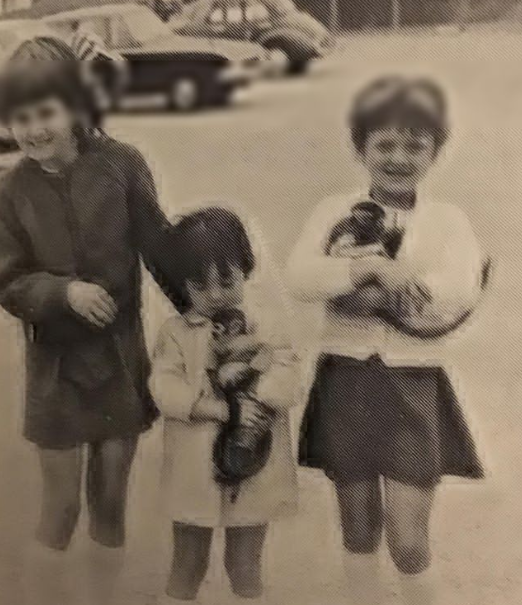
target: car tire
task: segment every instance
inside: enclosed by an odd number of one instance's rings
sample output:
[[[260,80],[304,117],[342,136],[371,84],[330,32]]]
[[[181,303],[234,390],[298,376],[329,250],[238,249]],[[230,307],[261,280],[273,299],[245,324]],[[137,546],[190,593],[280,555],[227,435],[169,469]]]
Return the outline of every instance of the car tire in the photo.
[[[195,110],[201,105],[203,93],[201,84],[199,80],[192,76],[187,75],[176,78],[172,84],[169,94],[168,100],[170,109],[181,112],[187,113]]]

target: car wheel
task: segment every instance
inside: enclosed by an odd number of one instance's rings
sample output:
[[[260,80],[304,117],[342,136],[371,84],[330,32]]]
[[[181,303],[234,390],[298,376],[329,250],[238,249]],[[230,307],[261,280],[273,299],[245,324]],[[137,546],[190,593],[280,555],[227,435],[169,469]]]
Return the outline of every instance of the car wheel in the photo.
[[[184,76],[176,79],[173,83],[171,87],[169,99],[169,104],[171,108],[177,111],[187,112],[195,110],[200,105],[202,94],[201,87],[199,81],[193,77],[189,76]]]

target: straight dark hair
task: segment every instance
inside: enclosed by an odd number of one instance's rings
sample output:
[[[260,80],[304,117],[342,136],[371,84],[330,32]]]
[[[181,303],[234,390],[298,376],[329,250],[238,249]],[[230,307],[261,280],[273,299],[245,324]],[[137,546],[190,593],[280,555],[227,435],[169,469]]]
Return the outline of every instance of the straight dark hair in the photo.
[[[68,45],[60,39],[48,37],[39,37],[25,42],[10,56],[5,65],[0,78],[0,118],[4,123],[8,122],[13,112],[19,107],[53,97],[58,98],[70,110],[80,116],[84,126],[96,129],[101,128],[102,117],[97,107],[91,88],[86,85],[82,76],[81,63]]]
[[[248,280],[255,267],[255,257],[245,228],[240,218],[232,211],[220,206],[213,206],[187,214],[171,227],[168,244],[176,258],[176,268],[171,276],[168,288],[171,301],[179,312],[183,314],[192,308],[186,286],[187,280],[206,283],[211,267],[215,265],[221,276],[225,278],[229,277],[232,269],[237,267]]]

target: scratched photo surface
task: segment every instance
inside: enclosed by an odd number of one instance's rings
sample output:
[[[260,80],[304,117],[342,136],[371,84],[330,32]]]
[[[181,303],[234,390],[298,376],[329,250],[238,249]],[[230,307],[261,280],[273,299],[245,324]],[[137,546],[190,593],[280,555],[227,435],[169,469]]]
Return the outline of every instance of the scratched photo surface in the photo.
[[[522,598],[522,378],[522,110],[522,2],[514,0],[145,0],[3,0],[0,4],[0,304],[0,386],[0,602],[9,605],[150,605],[259,603],[265,605],[485,605],[518,605]],[[413,429],[417,446],[401,441],[397,418],[384,422],[391,395],[379,369],[352,364],[339,379],[345,351],[321,370],[320,310],[328,296],[303,303],[296,282],[314,292],[330,279],[312,271],[310,218],[320,203],[352,197],[369,200],[369,137],[357,153],[349,128],[360,92],[379,79],[391,78],[392,88],[420,77],[436,84],[448,104],[443,126],[448,138],[429,160],[417,202],[438,200],[460,210],[444,224],[423,222],[430,242],[465,216],[477,239],[453,238],[455,266],[475,248],[490,261],[487,287],[467,323],[447,337],[440,357],[455,390],[445,400],[437,381],[433,405],[457,405],[420,414],[439,414]],[[249,310],[232,326],[211,314],[250,299],[251,288],[277,352],[264,358],[264,336],[257,336],[255,352],[232,360],[254,370],[256,388],[245,378],[236,401],[219,371],[220,349],[211,362],[188,343],[207,330],[207,340],[227,339],[226,329],[249,332]],[[18,59],[35,65],[74,58],[91,68],[99,52],[99,70],[81,69],[82,86],[94,90],[89,108],[61,89],[22,103],[13,52],[44,38],[42,54]],[[231,485],[214,467],[234,464],[211,450],[238,400],[253,426],[271,436],[268,454],[258,442],[249,478]],[[324,387],[315,389],[315,397],[345,389],[347,400],[326,396],[337,438],[306,437],[343,468],[338,472],[298,464],[304,417],[317,429],[320,416],[309,413],[315,371],[324,372]],[[378,149],[386,156],[394,143],[415,157],[415,129],[399,110],[375,132],[392,137]],[[444,476],[446,415],[456,413],[456,447],[467,448],[469,468]],[[186,316],[176,312],[147,270],[135,277],[140,257],[176,301],[193,307]],[[88,368],[82,365],[79,341],[60,338],[75,321],[86,333]],[[98,341],[101,329],[119,356],[116,363]],[[243,230],[257,262],[251,276],[247,271],[248,257]],[[412,347],[405,367],[426,365]],[[80,112],[88,141],[75,144]],[[273,394],[273,406],[261,400],[260,384]],[[435,120],[431,92],[422,114]],[[452,278],[456,289],[467,279],[464,269]],[[113,378],[111,365],[122,361],[122,378]],[[453,264],[443,242],[439,263]],[[212,287],[219,290],[221,303],[209,303]],[[433,132],[422,122],[420,134],[429,140]],[[160,413],[143,394],[149,387]],[[424,406],[415,390],[409,404]],[[147,357],[154,373],[147,388]],[[316,230],[326,229],[319,213]],[[274,369],[274,382],[262,379]]]

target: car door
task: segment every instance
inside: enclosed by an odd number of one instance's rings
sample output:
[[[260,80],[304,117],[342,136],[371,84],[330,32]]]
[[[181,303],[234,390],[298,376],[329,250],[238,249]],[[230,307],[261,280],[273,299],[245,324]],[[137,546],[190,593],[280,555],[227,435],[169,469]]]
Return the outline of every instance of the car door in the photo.
[[[143,47],[140,41],[135,38],[125,19],[123,14],[114,14],[110,21],[110,31],[112,48],[120,53],[126,60],[129,68],[128,89],[130,93],[144,94],[165,91],[168,84],[168,75],[171,70],[172,59],[168,59],[161,54]]]

